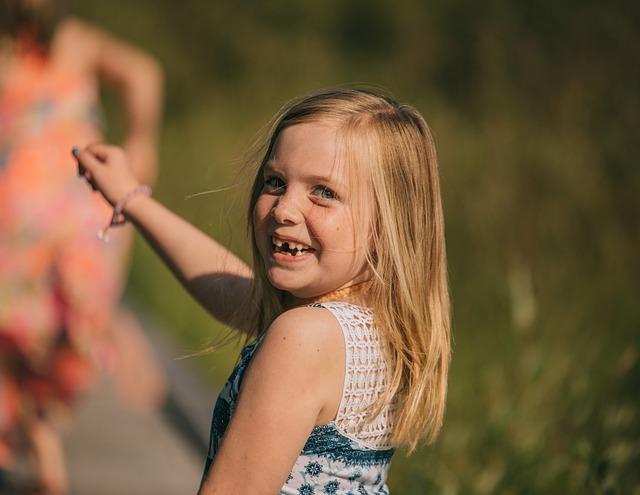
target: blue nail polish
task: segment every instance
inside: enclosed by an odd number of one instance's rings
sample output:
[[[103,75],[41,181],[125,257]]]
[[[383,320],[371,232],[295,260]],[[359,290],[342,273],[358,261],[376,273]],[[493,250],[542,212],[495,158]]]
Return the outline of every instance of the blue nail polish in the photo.
[[[71,152],[74,157],[77,156],[80,150],[79,151],[79,147],[76,146],[72,148]]]

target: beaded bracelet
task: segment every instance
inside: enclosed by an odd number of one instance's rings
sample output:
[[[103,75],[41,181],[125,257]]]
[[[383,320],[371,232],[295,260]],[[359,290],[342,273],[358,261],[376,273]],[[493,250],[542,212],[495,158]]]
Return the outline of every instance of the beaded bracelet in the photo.
[[[100,229],[97,233],[98,238],[104,242],[108,242],[109,239],[108,234],[108,230],[112,227],[119,226],[125,224],[127,220],[122,212],[127,203],[135,196],[141,194],[148,196],[151,196],[152,191],[150,187],[146,185],[140,185],[127,193],[123,198],[118,201],[114,207],[113,214],[109,224],[104,229]]]

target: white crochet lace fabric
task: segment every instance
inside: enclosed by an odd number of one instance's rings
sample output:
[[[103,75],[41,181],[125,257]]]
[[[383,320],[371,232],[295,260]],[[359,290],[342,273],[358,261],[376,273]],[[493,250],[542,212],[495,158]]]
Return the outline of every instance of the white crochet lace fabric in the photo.
[[[386,365],[380,339],[374,325],[372,310],[344,302],[324,302],[320,304],[331,311],[340,323],[344,335],[346,351],[346,365],[344,387],[339,410],[334,423],[341,433],[370,449],[381,450],[391,448],[390,439],[393,426],[392,422],[393,404],[386,405],[378,416],[370,422],[365,424],[365,414],[362,410],[374,402],[386,386]]]

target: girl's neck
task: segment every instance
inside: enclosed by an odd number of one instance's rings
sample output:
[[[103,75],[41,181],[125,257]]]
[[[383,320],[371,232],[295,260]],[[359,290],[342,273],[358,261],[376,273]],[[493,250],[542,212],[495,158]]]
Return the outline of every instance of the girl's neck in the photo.
[[[370,307],[369,294],[369,290],[371,286],[371,280],[361,282],[335,290],[331,292],[314,297],[305,299],[291,297],[287,302],[286,307],[294,307],[318,303],[336,301],[347,302],[364,307]]]

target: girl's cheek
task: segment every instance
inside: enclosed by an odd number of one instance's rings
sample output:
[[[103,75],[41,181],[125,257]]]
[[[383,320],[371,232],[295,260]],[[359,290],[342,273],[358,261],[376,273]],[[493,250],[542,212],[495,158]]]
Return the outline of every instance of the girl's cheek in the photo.
[[[268,200],[263,196],[260,196],[258,199],[254,208],[253,217],[254,215],[254,222],[257,228],[260,228],[261,224],[265,222],[268,218],[271,207]]]

